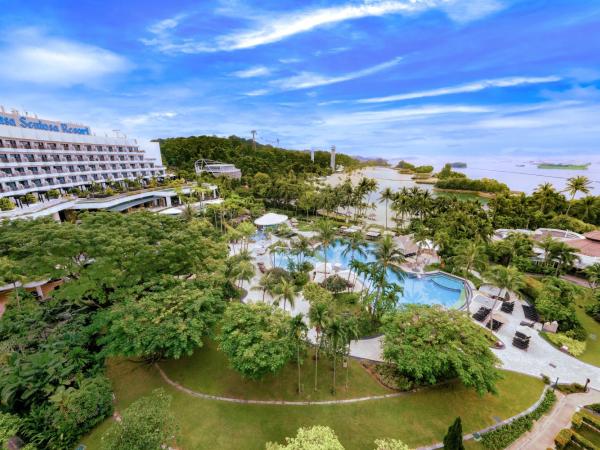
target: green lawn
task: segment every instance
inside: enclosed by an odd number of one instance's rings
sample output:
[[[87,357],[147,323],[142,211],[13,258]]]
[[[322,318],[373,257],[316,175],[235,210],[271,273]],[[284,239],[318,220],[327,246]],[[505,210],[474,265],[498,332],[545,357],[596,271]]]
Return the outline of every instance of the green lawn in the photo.
[[[400,438],[412,447],[441,441],[448,427],[457,415],[462,416],[465,433],[477,430],[522,411],[535,402],[541,394],[543,387],[541,380],[505,371],[505,377],[498,385],[499,395],[482,397],[456,383],[424,390],[397,398],[334,406],[279,406],[242,405],[196,398],[180,392],[166,385],[153,367],[125,361],[113,362],[109,366],[109,374],[114,383],[114,388],[117,399],[116,409],[121,410],[137,398],[158,387],[164,387],[173,397],[172,409],[181,425],[181,436],[178,442],[183,449],[263,449],[266,441],[282,441],[284,437],[294,435],[298,427],[318,424],[329,425],[334,429],[347,449],[370,449],[375,439],[383,437]],[[110,424],[109,418],[82,441],[92,450],[100,448],[100,437]],[[181,365],[194,374],[201,362],[180,361]],[[198,384],[216,389],[221,383],[197,380]],[[199,377],[211,373],[219,377],[215,369],[203,368]],[[266,392],[267,387],[255,391],[256,395]]]
[[[310,354],[301,365],[301,377],[302,395],[297,395],[298,375],[296,362],[285,367],[279,374],[267,377],[260,381],[246,380],[233,370],[229,368],[226,356],[216,348],[216,344],[209,341],[204,347],[198,350],[190,357],[165,362],[160,365],[171,379],[189,388],[206,393],[248,399],[301,400],[328,400],[338,398],[347,398],[386,394],[392,392],[382,386],[356,361],[351,359],[348,368],[348,389],[346,389],[346,369],[342,368],[342,363],[338,357],[336,380],[337,396],[331,394],[333,371],[331,361],[321,351],[318,370],[318,391],[314,391],[314,362]]]
[[[588,333],[586,351],[578,357],[578,359],[597,366],[600,366],[600,324],[585,312],[585,307],[594,301],[590,289],[585,288],[586,290],[586,296],[580,297],[576,307],[576,315]]]

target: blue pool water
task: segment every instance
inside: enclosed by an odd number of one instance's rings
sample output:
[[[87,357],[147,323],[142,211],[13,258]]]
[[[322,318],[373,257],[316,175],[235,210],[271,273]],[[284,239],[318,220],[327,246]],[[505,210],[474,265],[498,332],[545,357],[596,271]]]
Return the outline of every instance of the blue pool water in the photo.
[[[448,308],[460,308],[463,303],[464,282],[456,278],[442,273],[418,277],[411,274],[406,274],[402,277],[388,269],[387,278],[388,282],[397,283],[403,287],[403,293],[399,299],[401,303],[426,304],[438,304]],[[347,268],[351,259],[351,254],[343,254],[345,247],[342,241],[335,241],[327,250],[327,262],[333,264],[340,264],[343,269]],[[354,258],[362,262],[371,262],[375,260],[371,252],[373,244],[367,250],[365,256],[355,254]],[[287,266],[288,256],[279,254],[275,258],[275,265],[283,268]],[[319,249],[314,257],[306,258],[312,262],[324,262],[324,252]]]

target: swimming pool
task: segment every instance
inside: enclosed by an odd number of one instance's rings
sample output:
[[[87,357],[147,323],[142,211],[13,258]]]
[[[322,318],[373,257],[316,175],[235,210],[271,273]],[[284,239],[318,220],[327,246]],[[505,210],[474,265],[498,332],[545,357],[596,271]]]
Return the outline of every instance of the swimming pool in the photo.
[[[417,276],[406,272],[402,277],[388,269],[387,278],[388,282],[399,284],[403,287],[403,293],[398,300],[403,303],[441,305],[447,308],[459,308],[463,306],[466,296],[464,281],[443,273],[437,273],[430,275],[423,275]],[[344,254],[345,246],[342,239],[334,242],[327,250],[327,262],[333,265],[338,264],[344,269],[348,267],[351,257],[350,253]],[[365,256],[355,254],[355,259],[364,262],[373,262],[375,259],[371,251],[375,245],[370,243]],[[287,255],[277,254],[275,258],[275,266],[286,268],[288,259]],[[318,248],[317,253],[314,257],[305,258],[313,262],[323,262],[325,258],[322,250]]]

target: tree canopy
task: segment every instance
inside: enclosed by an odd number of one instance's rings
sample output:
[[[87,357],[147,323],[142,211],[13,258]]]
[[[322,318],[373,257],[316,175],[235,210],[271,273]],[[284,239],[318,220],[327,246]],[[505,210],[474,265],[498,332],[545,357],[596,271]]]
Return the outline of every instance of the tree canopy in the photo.
[[[457,377],[465,386],[475,389],[478,393],[495,392],[495,384],[499,377],[499,373],[495,367],[496,359],[489,347],[490,341],[484,330],[473,322],[462,312],[454,310],[446,310],[436,306],[407,305],[395,312],[385,316],[383,322],[384,337],[383,342],[383,354],[385,361],[396,366],[400,373],[420,383],[431,384]]]

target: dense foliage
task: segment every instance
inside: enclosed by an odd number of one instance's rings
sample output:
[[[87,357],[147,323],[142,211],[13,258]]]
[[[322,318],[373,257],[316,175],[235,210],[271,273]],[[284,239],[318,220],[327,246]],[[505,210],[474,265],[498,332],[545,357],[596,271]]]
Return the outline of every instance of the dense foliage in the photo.
[[[439,189],[462,190],[491,193],[509,192],[509,189],[507,185],[496,180],[487,178],[479,179],[471,179],[459,176],[457,177],[452,177],[439,179],[434,186]]]
[[[0,412],[9,413],[19,418],[18,436],[27,442],[43,448],[57,449],[71,448],[78,438],[112,413],[112,391],[104,372],[105,355],[120,355],[137,358],[178,357],[201,345],[201,338],[208,334],[223,309],[225,288],[224,263],[227,247],[210,224],[196,219],[189,221],[146,213],[123,214],[96,213],[81,215],[79,223],[58,223],[48,220],[0,222],[0,264],[3,284],[53,278],[64,282],[51,295],[51,299],[41,302],[18,288],[14,293],[0,322]]]
[[[102,448],[106,450],[159,450],[165,448],[165,444],[173,442],[178,432],[178,426],[173,415],[170,410],[171,397],[161,389],[157,389],[149,396],[138,399],[123,411],[121,420],[113,423],[102,438]]]
[[[277,307],[261,303],[250,305],[234,303],[226,309],[221,325],[221,333],[219,337],[220,349],[226,354],[233,369],[251,379],[259,379],[270,373],[278,372],[294,355],[294,344],[290,332],[290,316]]]
[[[160,140],[161,150],[164,160],[168,166],[178,169],[183,173],[193,173],[195,160],[204,159],[215,160],[235,164],[242,172],[244,176],[251,176],[260,172],[275,175],[285,175],[291,171],[296,174],[310,173],[323,175],[330,172],[330,152],[316,151],[314,164],[310,158],[310,152],[287,150],[268,145],[256,144],[256,149],[253,149],[252,141],[234,136],[226,138],[211,136],[194,136],[185,138],[173,138]],[[348,167],[356,167],[360,162],[346,155],[339,153],[336,156],[336,163]]]
[[[452,310],[444,310],[439,307],[431,306],[407,305],[395,313],[387,315],[384,319],[383,329],[384,333],[383,354],[385,361],[396,366],[400,374],[423,384],[431,384],[458,377],[464,385],[475,389],[478,393],[495,392],[495,384],[500,376],[495,366],[496,359],[489,348],[490,342],[484,330],[473,322],[463,312]]]

